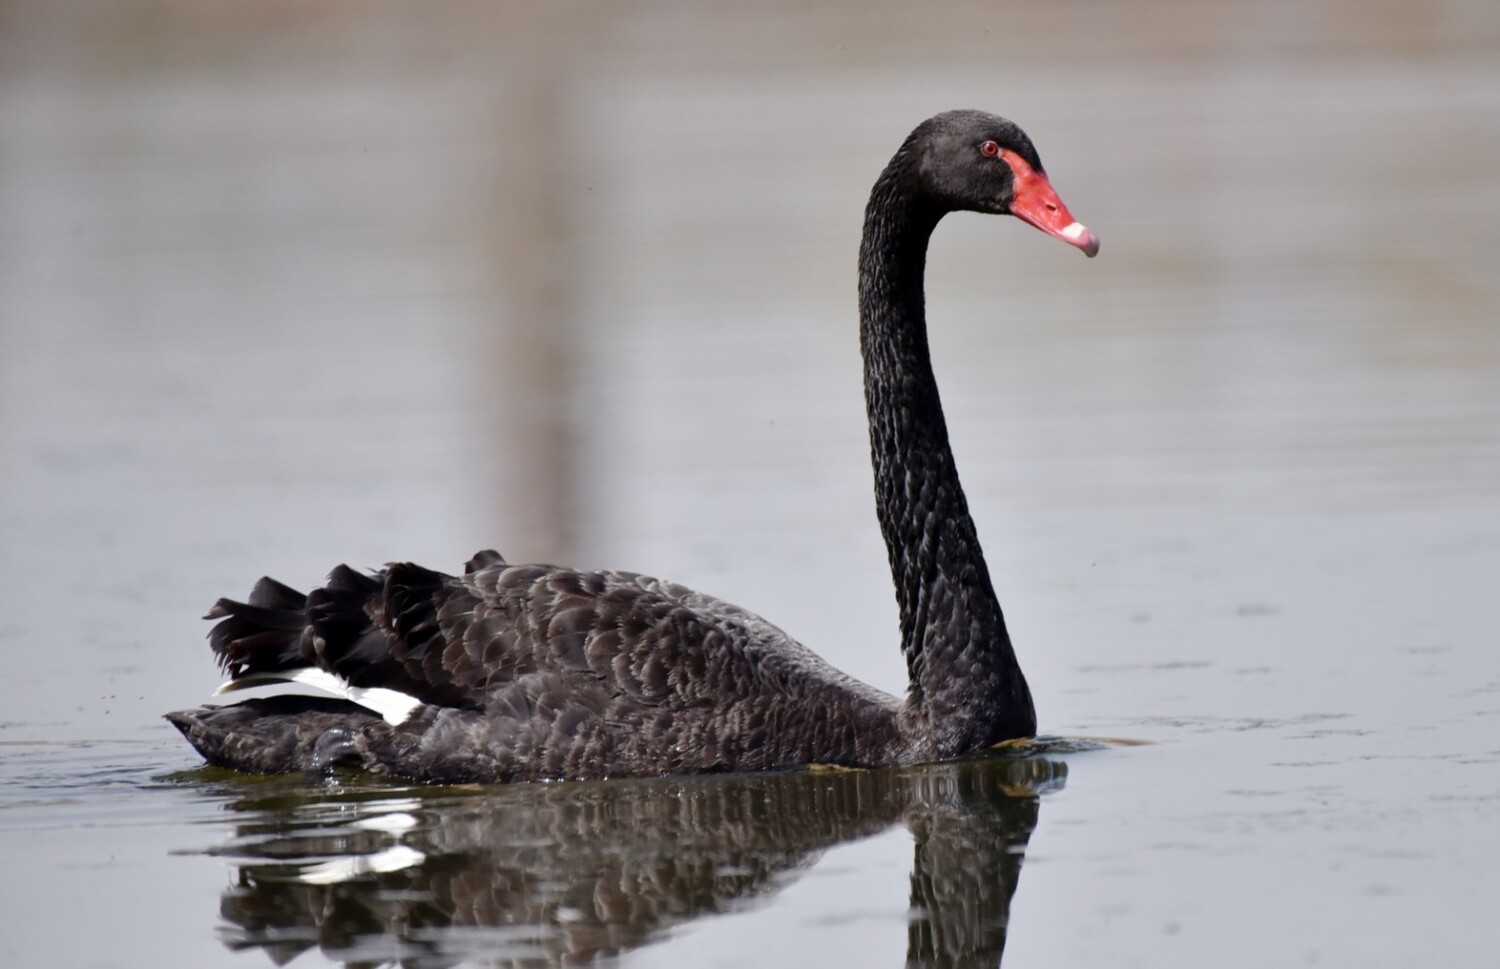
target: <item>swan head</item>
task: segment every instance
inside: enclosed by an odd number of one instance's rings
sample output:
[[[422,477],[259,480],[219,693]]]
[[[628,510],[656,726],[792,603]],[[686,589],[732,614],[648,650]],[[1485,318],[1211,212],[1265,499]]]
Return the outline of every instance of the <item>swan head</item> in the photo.
[[[944,210],[1013,215],[1081,250],[1091,258],[1099,251],[1099,237],[1073,217],[1051,186],[1033,143],[1020,127],[1006,119],[979,111],[962,110],[942,113],[922,123],[911,135],[906,145],[913,163],[913,174],[921,190]]]

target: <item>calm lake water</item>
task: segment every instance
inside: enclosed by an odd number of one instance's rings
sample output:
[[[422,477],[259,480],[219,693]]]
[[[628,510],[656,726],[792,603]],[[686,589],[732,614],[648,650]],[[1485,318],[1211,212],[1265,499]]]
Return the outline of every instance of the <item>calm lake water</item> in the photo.
[[[0,11],[0,843],[0,966],[620,964],[635,966],[995,965],[1030,966],[1492,965],[1500,889],[1500,308],[1500,7],[1491,2],[951,5],[941,17],[916,4],[576,7],[542,20],[519,5],[14,3]],[[158,714],[202,701],[217,683],[198,615],[265,572],[306,588],[340,560],[367,567],[400,558],[456,570],[476,548],[661,574],[758,610],[849,672],[896,693],[905,678],[871,493],[858,368],[853,266],[867,185],[917,120],[956,105],[995,109],[1028,128],[1063,199],[1104,241],[1096,261],[1008,220],[954,217],[938,231],[928,269],[932,341],[959,464],[1048,740],[981,760],[892,773],[823,773],[459,790],[379,787],[360,777],[252,779],[204,769]]]

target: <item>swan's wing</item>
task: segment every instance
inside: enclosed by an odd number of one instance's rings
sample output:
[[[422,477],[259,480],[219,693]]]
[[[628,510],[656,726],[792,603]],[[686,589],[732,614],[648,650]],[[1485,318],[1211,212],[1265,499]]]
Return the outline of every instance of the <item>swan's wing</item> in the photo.
[[[672,582],[624,571],[579,571],[549,566],[494,565],[473,571],[465,580],[477,598],[463,637],[466,659],[457,665],[481,678],[488,692],[530,673],[558,674],[583,686],[599,687],[612,697],[638,700],[642,704],[711,702],[757,694],[794,692],[811,677],[823,681],[848,679],[780,629],[751,612]]]
[[[597,696],[609,703],[693,705],[759,693],[803,693],[814,681],[868,690],[753,613],[679,585],[628,572],[580,571],[544,565],[511,566],[493,552],[477,555],[461,578],[401,562],[369,576],[340,565],[325,585],[305,597],[270,579],[260,580],[246,604],[221,599],[209,616],[221,620],[209,636],[214,650],[231,681],[224,690],[279,680],[298,682],[344,696],[399,724],[419,703],[481,711],[519,681],[544,675],[552,692]]]

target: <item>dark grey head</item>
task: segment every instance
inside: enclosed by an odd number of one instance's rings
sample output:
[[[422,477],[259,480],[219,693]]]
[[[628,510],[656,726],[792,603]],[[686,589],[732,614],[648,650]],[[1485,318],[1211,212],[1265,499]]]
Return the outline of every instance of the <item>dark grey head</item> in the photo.
[[[1034,145],[1022,129],[1007,119],[979,111],[957,110],[936,115],[916,127],[901,150],[907,157],[909,177],[916,179],[918,190],[947,210],[1013,215],[1077,247],[1091,257],[1098,252],[1098,238],[1070,214],[1050,185]]]

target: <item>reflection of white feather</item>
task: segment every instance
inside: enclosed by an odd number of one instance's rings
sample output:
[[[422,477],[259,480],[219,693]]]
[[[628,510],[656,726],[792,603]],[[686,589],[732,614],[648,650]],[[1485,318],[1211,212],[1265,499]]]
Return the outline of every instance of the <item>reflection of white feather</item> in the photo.
[[[396,871],[418,865],[426,859],[423,853],[407,846],[398,845],[370,854],[335,859],[309,866],[294,876],[295,880],[307,884],[326,885],[346,882],[366,874]]]
[[[397,834],[411,829],[417,826],[418,822],[413,815],[403,812],[392,812],[355,820],[351,826],[363,830],[379,831]]]
[[[283,682],[294,683],[346,699],[377,713],[390,725],[402,724],[422,702],[411,695],[395,690],[377,687],[367,688],[355,687],[342,678],[315,667],[306,667],[292,670],[257,672],[225,682],[213,694],[217,696],[243,689]]]

